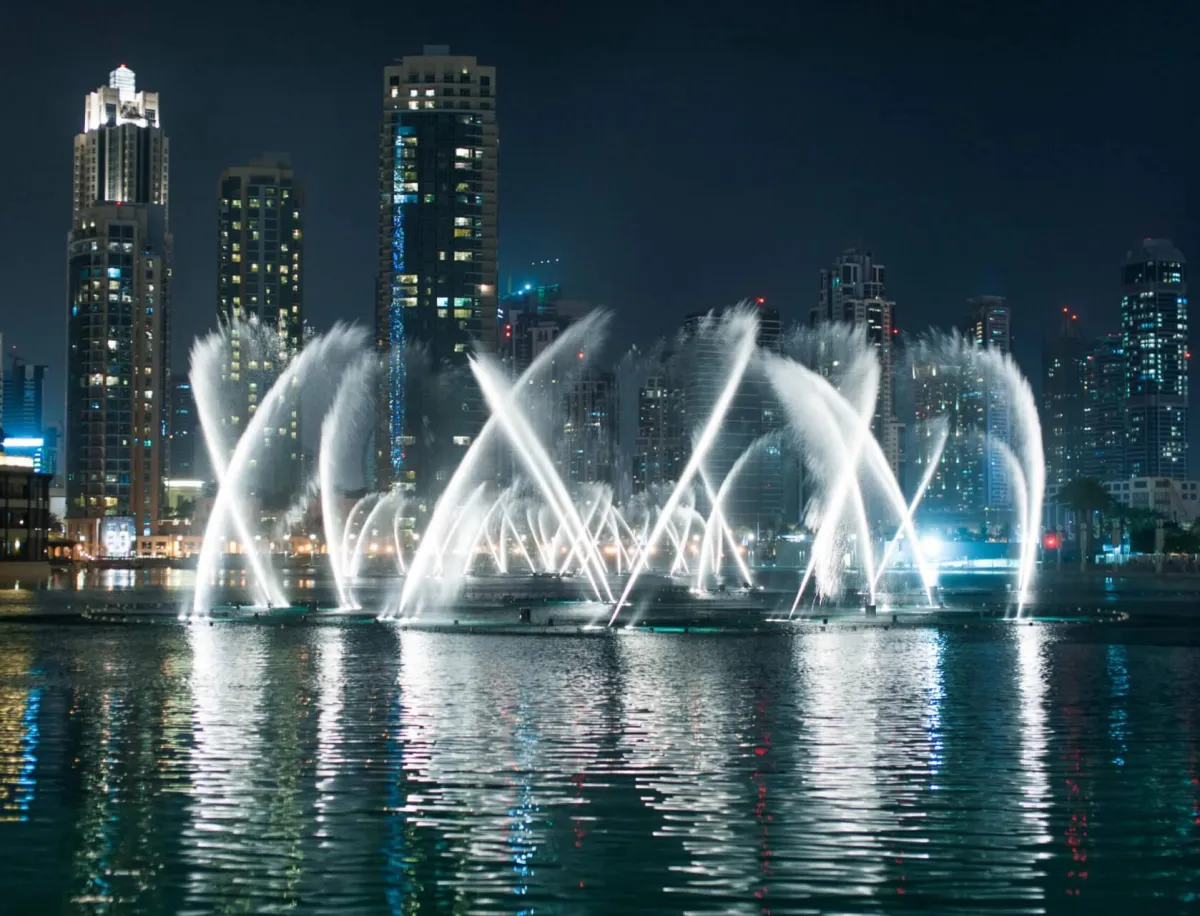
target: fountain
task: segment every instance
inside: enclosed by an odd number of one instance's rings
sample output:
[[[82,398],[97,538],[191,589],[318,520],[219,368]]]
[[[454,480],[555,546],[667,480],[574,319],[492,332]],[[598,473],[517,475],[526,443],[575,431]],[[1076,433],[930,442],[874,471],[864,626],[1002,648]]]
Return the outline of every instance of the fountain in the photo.
[[[849,589],[870,614],[882,600],[908,602],[896,583],[917,577],[921,606],[933,606],[938,569],[926,559],[915,519],[950,436],[945,421],[934,417],[931,452],[916,489],[907,499],[874,432],[880,381],[880,362],[862,334],[839,328],[802,334],[778,349],[760,349],[758,318],[750,308],[707,319],[692,335],[706,335],[723,366],[712,387],[712,403],[690,416],[696,430],[688,457],[673,484],[617,499],[611,485],[568,478],[554,457],[547,431],[537,428],[549,412],[534,407],[539,392],[565,390],[559,374],[599,347],[609,316],[597,311],[566,329],[514,380],[490,354],[474,353],[467,364],[489,413],[418,530],[413,525],[421,499],[405,489],[366,494],[346,512],[339,489],[342,469],[355,463],[370,420],[381,363],[361,330],[340,326],[315,338],[280,370],[235,440],[221,395],[233,353],[275,353],[279,342],[252,322],[225,327],[196,344],[192,356],[192,383],[218,486],[199,560],[190,614],[205,617],[216,607],[214,582],[228,543],[237,542],[256,610],[285,608],[290,601],[245,509],[263,433],[301,391],[323,405],[314,477],[284,518],[295,525],[310,500],[319,499],[325,557],[339,612],[364,612],[412,623],[428,612],[462,605],[463,586],[511,590],[516,582],[553,579],[542,591],[596,610],[590,619],[615,625],[636,595],[658,593],[667,586],[712,608],[765,590],[743,553],[754,533],[738,535],[728,513],[731,501],[750,464],[768,450],[795,449],[810,493],[805,516],[811,548],[785,596],[773,575],[775,597],[794,617],[803,599],[837,605]],[[986,445],[1008,474],[1021,541],[1016,580],[1016,614],[1023,613],[1032,585],[1045,476],[1036,408],[1028,385],[1008,356],[950,337],[924,340],[921,355],[981,371],[1012,413],[1012,436]],[[738,446],[736,459],[716,450],[735,402],[749,387],[781,408],[784,426]],[[379,577],[382,554],[391,554],[381,577],[393,586],[379,607],[365,607],[360,582],[367,570]],[[723,573],[737,576],[739,598],[728,598]]]

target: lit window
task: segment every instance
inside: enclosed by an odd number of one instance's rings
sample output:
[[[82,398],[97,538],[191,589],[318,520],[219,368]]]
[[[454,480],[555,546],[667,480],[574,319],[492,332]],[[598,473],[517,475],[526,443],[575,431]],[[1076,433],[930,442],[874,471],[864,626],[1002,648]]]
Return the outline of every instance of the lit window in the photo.
[[[454,251],[454,261],[468,261],[473,260],[473,252],[467,251]]]

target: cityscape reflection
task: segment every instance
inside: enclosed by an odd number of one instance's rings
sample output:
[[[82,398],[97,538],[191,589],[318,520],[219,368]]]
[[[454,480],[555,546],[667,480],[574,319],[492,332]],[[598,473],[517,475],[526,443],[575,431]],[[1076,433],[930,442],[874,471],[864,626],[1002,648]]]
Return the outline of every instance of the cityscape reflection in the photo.
[[[19,912],[110,909],[139,913],[335,909],[350,913],[466,911],[677,912],[681,910],[888,911],[899,897],[933,911],[1045,912],[1064,900],[1106,905],[1147,894],[1185,906],[1200,884],[1195,692],[1200,685],[1200,646],[1162,644],[1136,630],[1108,630],[1106,641],[1078,626],[982,624],[965,628],[803,627],[784,632],[726,635],[597,631],[538,637],[406,631],[379,625],[264,626],[209,622],[159,627],[54,627],[14,623],[0,649],[0,890]]]

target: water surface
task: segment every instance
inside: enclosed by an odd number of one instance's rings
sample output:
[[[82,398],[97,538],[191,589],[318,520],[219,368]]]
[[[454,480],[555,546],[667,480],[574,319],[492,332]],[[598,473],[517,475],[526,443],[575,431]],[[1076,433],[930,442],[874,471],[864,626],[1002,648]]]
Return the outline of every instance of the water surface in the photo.
[[[0,639],[0,912],[31,913],[609,913],[998,912],[1182,912],[1192,910],[1200,884],[1200,648],[1188,630],[1109,627],[980,625],[969,628],[836,629],[725,635],[621,633],[532,637],[408,632],[382,625],[57,625],[4,623]]]

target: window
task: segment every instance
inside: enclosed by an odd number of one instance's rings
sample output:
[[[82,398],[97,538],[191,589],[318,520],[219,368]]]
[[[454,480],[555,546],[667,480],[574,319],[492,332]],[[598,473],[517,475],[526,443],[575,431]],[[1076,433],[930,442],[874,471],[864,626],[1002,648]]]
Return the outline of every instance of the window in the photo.
[[[467,251],[454,251],[454,261],[469,261],[473,260],[473,252]]]

